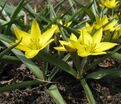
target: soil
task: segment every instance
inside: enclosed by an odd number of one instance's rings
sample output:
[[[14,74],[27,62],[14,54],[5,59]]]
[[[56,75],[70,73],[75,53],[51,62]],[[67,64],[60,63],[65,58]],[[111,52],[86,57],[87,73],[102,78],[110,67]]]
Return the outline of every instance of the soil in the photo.
[[[49,95],[43,88],[42,85],[37,85],[39,86],[30,87],[25,89],[17,90],[19,89],[9,92],[5,92],[1,94],[0,95],[0,104],[55,104],[54,101]],[[121,79],[112,80],[110,79],[103,79],[101,80],[96,81],[94,80],[88,80],[88,83],[95,97],[97,104],[121,104]],[[70,75],[64,72],[60,72],[56,77],[55,79],[60,92],[67,103],[68,104],[88,104],[87,101],[85,94],[82,87],[79,82],[79,81],[74,78]],[[28,70],[24,64],[19,64],[15,66],[17,67],[10,65],[6,66],[6,70],[1,74],[0,81],[0,86],[7,85],[13,83],[29,80],[34,79],[34,77],[30,71]]]

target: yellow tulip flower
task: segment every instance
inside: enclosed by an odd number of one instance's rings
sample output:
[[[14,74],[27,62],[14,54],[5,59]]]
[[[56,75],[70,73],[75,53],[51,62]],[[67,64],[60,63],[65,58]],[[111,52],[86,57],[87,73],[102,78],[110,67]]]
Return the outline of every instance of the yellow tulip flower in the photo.
[[[103,31],[108,31],[106,30],[113,31],[116,29],[117,22],[119,21],[115,20],[109,21],[108,17],[105,15],[100,19],[99,17],[96,17],[96,22],[94,24],[94,28],[98,30],[99,28],[103,28]]]
[[[17,28],[14,29],[15,33],[15,34],[17,38],[16,42],[20,40],[21,38],[22,40],[21,42],[16,48],[25,52],[25,56],[28,58],[32,58],[38,54],[40,50],[42,50],[44,48],[54,40],[55,39],[51,39],[56,29],[56,27],[54,26],[49,29],[43,33],[42,34],[38,24],[36,20],[35,20],[32,22],[31,31],[32,32],[28,33]]]
[[[71,44],[76,48],[78,55],[82,57],[86,57],[92,55],[99,55],[106,54],[106,53],[105,51],[110,49],[117,45],[116,43],[106,42],[101,42],[102,36],[102,29],[100,29],[92,36],[87,32],[82,30],[81,34],[78,40],[80,41],[77,41],[71,40]]]
[[[101,0],[101,4],[106,7],[109,8],[114,8],[118,6],[119,1],[115,0]]]
[[[73,34],[71,34],[70,39],[68,41],[64,41],[60,40],[59,43],[60,41],[61,46],[57,47],[54,47],[56,50],[61,51],[74,52],[75,51],[75,47],[71,44],[70,40],[77,41],[77,37]]]

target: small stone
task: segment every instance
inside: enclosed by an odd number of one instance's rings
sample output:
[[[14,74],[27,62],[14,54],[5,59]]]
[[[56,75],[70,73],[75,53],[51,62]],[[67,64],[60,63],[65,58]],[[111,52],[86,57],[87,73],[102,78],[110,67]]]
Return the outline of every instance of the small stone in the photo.
[[[112,100],[112,96],[108,95],[110,96],[107,96],[107,100],[110,101]]]

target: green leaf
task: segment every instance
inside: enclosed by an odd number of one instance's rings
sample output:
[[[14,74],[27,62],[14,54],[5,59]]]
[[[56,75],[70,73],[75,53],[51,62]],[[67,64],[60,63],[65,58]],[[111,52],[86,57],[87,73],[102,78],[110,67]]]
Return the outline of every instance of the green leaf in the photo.
[[[86,94],[87,99],[89,104],[96,104],[96,102],[90,88],[89,87],[87,83],[84,78],[80,80],[82,86]]]
[[[38,79],[44,80],[44,75],[42,70],[34,63],[29,59],[26,58],[22,52],[16,49],[12,49],[12,52],[25,64],[33,73]],[[8,48],[10,45],[6,42],[2,41],[4,45],[5,44]]]
[[[103,69],[99,70],[95,72],[93,72],[87,75],[86,78],[87,79],[97,79],[98,80],[105,77],[112,77],[110,76],[114,77],[121,77],[121,70],[111,69]],[[113,76],[113,75],[114,75],[115,76]]]
[[[92,8],[91,6],[92,11],[96,17],[99,13],[98,8],[98,7],[97,3],[98,5],[97,0],[91,0],[92,4]]]
[[[118,61],[121,61],[121,54],[116,52],[115,53],[110,56]]]
[[[6,4],[4,8],[5,12],[7,12],[9,14],[13,14],[14,10],[15,12],[16,7],[12,5]],[[7,0],[0,0],[0,6],[3,7],[6,1]],[[17,15],[19,16],[23,16],[24,15],[24,11],[19,11],[21,12]]]
[[[73,13],[75,13],[74,2],[73,0],[68,0],[68,1]]]
[[[56,85],[52,85],[48,88],[47,92],[49,93],[56,103],[57,104],[66,104],[66,103],[62,97]]]
[[[73,21],[75,17],[79,16],[82,12],[83,14],[82,8],[79,9],[79,10],[75,12],[76,13],[72,15],[67,22]]]
[[[12,43],[13,42],[11,38],[11,37],[8,36],[0,33],[0,40],[7,41],[5,42]]]
[[[15,49],[12,49],[12,51],[33,73],[39,79],[44,80],[44,76],[42,70],[35,64],[30,59],[27,59],[21,51]],[[0,34],[0,40],[3,40],[2,42],[4,43],[7,47],[11,46],[8,43],[14,42],[9,38],[8,37],[2,34]],[[3,41],[4,41],[4,42]]]
[[[106,77],[110,78],[114,78],[113,79],[117,78],[121,78],[121,70],[115,70],[117,71],[113,71],[115,72],[110,74]]]
[[[18,15],[25,4],[25,0],[21,0],[13,13],[10,20],[6,30],[6,33],[9,33],[9,31],[11,28],[13,21],[16,19],[17,15]]]
[[[17,43],[16,43],[13,45],[9,47],[0,53],[0,59],[6,54],[8,53],[14,48],[21,42],[21,40]]]
[[[19,59],[29,68],[38,79],[44,80],[44,75],[42,70],[33,62],[29,59],[27,59],[21,51],[14,49],[12,49],[12,51],[18,58]],[[0,40],[4,40],[2,41],[4,45],[5,44],[7,47],[11,46],[7,43],[13,43],[12,39],[7,37],[6,35],[0,34]]]
[[[62,60],[57,58],[53,55],[43,52],[41,52],[40,57],[44,60],[58,67],[64,71],[74,76],[75,78],[77,74],[75,70],[69,66],[66,62]]]
[[[33,85],[37,85],[41,82],[37,80],[33,80],[31,81],[26,81],[19,83],[9,85],[1,87],[0,88],[0,93],[10,91],[17,89],[25,88],[29,87]]]
[[[18,58],[14,56],[5,55],[1,57],[0,61],[1,61],[14,62],[20,61],[19,62],[21,61],[18,59]]]
[[[95,16],[91,10],[86,8],[82,8],[83,11],[89,16],[91,20],[95,21]]]

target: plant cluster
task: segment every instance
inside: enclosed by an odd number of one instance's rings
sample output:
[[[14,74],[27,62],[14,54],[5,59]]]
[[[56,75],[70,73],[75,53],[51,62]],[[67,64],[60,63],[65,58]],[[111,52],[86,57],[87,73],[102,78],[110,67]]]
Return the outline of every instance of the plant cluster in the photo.
[[[121,73],[120,66],[118,67],[105,69],[103,68],[100,70],[94,68],[107,58],[113,58],[114,62],[116,58],[116,60],[119,64],[121,61],[121,33],[120,0],[89,0],[87,4],[77,0],[61,0],[54,5],[50,0],[46,0],[43,8],[38,8],[37,3],[33,6],[29,5],[29,0],[21,0],[16,7],[8,4],[4,0],[0,0],[0,44],[1,50],[0,54],[1,64],[3,60],[15,62],[18,61],[24,63],[31,72],[35,75],[36,79],[34,80],[13,84],[6,86],[0,87],[0,92],[9,91],[29,86],[42,84],[47,89],[45,89],[53,98],[57,104],[66,104],[66,102],[63,98],[54,82],[54,77],[55,79],[57,73],[61,70],[66,72],[74,77],[79,80],[85,92],[89,104],[97,104],[91,90],[87,82],[87,80],[93,79],[97,80],[105,77],[116,78],[121,77]],[[69,62],[73,63],[70,65],[67,63]],[[70,5],[67,8],[66,4]],[[52,68],[48,66],[53,65]]]

